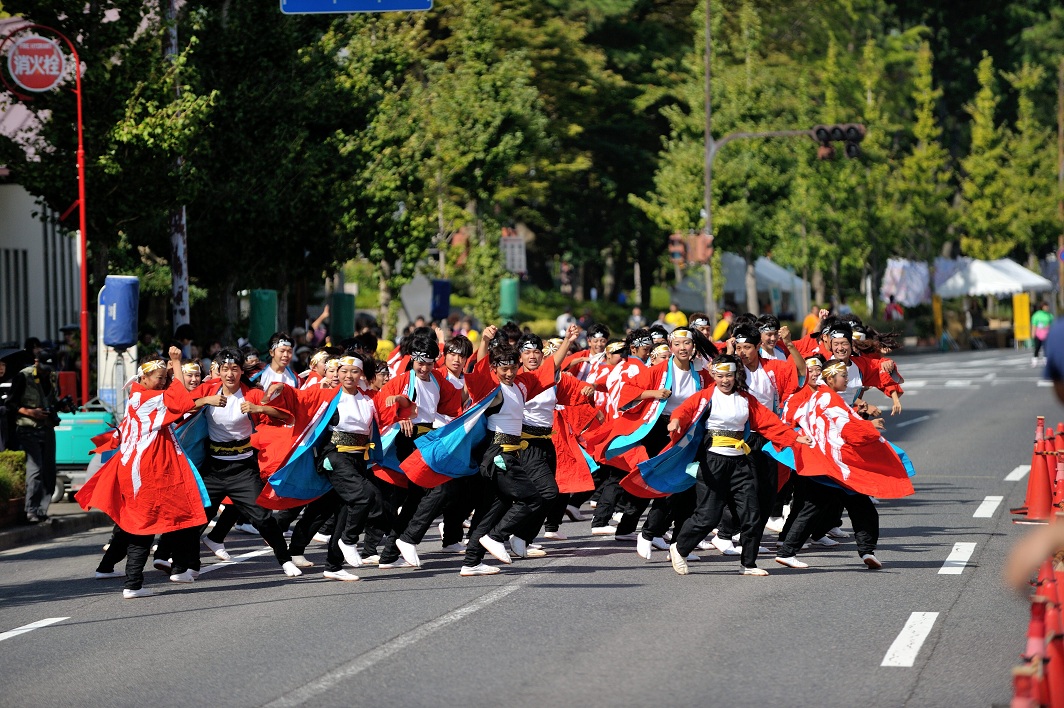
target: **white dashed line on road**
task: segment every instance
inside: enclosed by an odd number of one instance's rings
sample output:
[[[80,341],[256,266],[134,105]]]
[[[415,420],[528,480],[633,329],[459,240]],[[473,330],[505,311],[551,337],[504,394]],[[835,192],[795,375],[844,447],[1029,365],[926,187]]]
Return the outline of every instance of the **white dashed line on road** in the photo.
[[[997,508],[1003,500],[1003,496],[987,496],[980,504],[973,515],[973,518],[992,518]]]
[[[1008,474],[1004,479],[1004,481],[1013,482],[1022,480],[1030,471],[1030,465],[1019,465]]]
[[[899,634],[890,647],[882,661],[881,666],[888,667],[913,667],[917,656],[923,644],[930,633],[940,613],[934,612],[913,612]]]
[[[977,545],[975,542],[958,542],[954,544],[952,551],[943,565],[938,572],[938,574],[958,575],[962,574],[970,557],[972,556]]]
[[[904,427],[931,419],[931,415],[925,415],[903,422],[899,423],[894,427]]]
[[[69,617],[55,617],[53,618],[48,618],[37,621],[0,634],[0,642],[25,633],[69,619]]]

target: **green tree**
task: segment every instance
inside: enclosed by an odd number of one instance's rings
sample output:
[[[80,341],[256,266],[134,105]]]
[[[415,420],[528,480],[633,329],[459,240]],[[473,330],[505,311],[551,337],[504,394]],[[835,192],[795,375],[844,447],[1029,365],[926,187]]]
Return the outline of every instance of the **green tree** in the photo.
[[[1005,256],[1017,245],[1009,230],[1014,205],[1010,204],[1007,172],[1006,131],[997,121],[997,108],[1001,98],[997,92],[993,59],[986,52],[977,69],[979,88],[974,100],[965,107],[972,119],[970,151],[961,162],[962,178],[959,221],[962,229],[961,247],[965,254],[978,258],[993,259]]]

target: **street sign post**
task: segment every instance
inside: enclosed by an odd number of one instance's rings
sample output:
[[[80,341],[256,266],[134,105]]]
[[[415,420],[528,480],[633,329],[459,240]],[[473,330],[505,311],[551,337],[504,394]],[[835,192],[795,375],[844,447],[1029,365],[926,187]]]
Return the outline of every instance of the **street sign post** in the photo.
[[[426,11],[432,9],[432,0],[280,0],[281,13],[290,14],[360,13],[415,11]]]
[[[35,34],[31,34],[18,39],[8,53],[8,69],[12,78],[19,87],[32,92],[46,92],[57,86],[64,77],[66,67],[64,55],[57,43]]]

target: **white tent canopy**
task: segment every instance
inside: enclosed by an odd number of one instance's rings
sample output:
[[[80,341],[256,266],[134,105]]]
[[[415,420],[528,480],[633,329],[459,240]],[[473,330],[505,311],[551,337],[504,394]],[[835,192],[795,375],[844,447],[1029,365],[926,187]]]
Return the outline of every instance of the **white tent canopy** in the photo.
[[[998,296],[1028,291],[1043,292],[1053,289],[1052,283],[1015,262],[1008,259],[1000,259],[995,261],[982,261],[974,260],[962,267],[937,288],[937,294],[944,298],[971,296]]]

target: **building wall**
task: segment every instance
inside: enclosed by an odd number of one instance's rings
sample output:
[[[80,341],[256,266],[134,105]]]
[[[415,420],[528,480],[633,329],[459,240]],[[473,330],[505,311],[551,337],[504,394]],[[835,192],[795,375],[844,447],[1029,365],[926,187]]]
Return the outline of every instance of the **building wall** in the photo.
[[[80,304],[79,265],[77,261],[77,244],[74,232],[67,232],[58,226],[55,214],[41,205],[23,188],[16,184],[0,184],[0,342],[14,342],[20,346],[27,337],[34,336],[44,340],[61,340],[59,328],[65,325],[78,323]]]

